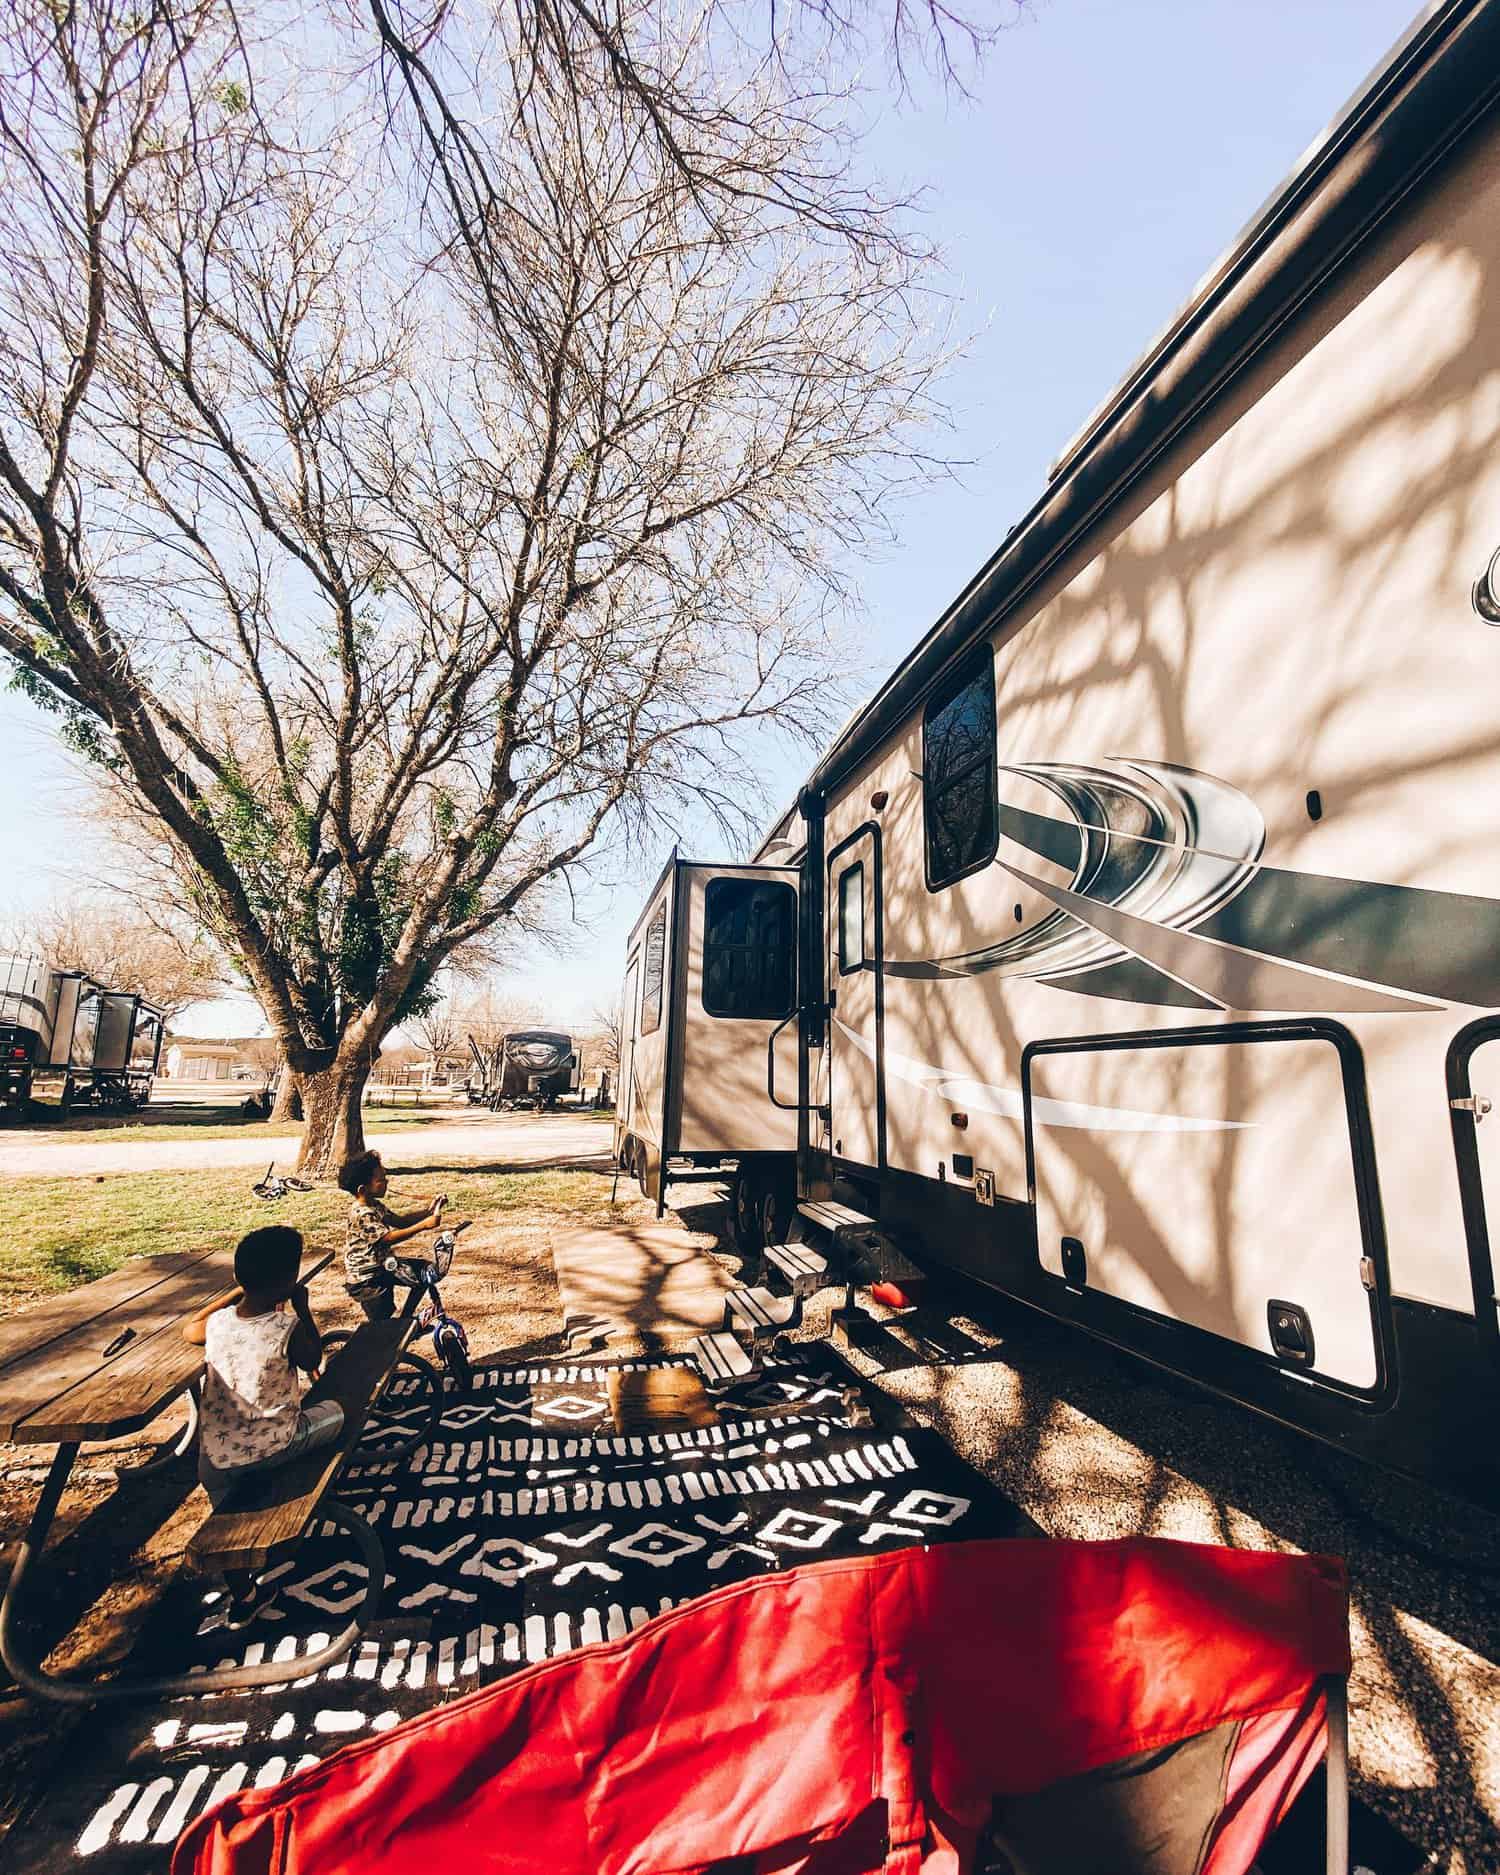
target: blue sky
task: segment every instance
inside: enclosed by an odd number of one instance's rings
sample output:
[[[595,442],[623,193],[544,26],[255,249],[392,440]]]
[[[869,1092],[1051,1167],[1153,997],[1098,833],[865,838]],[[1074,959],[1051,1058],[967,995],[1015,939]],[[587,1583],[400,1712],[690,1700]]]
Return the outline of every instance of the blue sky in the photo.
[[[956,427],[942,447],[974,466],[909,502],[898,516],[899,547],[862,576],[859,690],[869,691],[918,639],[1042,489],[1047,462],[1132,363],[1246,221],[1411,22],[1412,0],[1260,0],[1257,5],[1159,0],[1038,0],[1030,18],[1001,37],[966,102],[926,83],[882,113],[869,146],[870,164],[894,182],[926,189],[926,225],[945,250],[960,327],[975,338],[946,385]],[[100,833],[79,826],[66,765],[40,715],[16,696],[0,693],[0,879],[5,881],[3,916],[65,890]],[[503,986],[534,999],[558,1020],[575,1020],[612,995],[640,895],[665,853],[634,855],[631,878],[583,896],[570,954],[536,959]],[[807,765],[804,754],[766,740],[763,771],[777,804],[789,798]],[[191,1027],[254,1027],[254,1010],[207,1009]]]

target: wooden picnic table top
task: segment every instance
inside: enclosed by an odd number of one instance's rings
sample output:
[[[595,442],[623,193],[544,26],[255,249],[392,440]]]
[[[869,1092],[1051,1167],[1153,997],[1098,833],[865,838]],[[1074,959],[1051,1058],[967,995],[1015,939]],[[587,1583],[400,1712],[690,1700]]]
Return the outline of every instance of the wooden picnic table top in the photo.
[[[190,1386],[203,1368],[203,1351],[181,1335],[182,1321],[234,1287],[231,1257],[222,1251],[199,1249],[134,1258],[111,1274],[46,1301],[0,1324],[0,1439],[20,1443],[57,1444],[114,1438],[140,1429]],[[300,1280],[309,1282],[332,1258],[326,1252],[304,1261]]]

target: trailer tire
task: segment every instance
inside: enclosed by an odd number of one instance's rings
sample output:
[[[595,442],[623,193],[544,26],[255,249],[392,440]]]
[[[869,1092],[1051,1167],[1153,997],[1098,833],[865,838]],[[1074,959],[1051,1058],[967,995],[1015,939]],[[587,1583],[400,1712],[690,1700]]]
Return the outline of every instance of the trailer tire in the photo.
[[[756,1256],[764,1247],[764,1215],[769,1195],[759,1168],[753,1164],[742,1164],[736,1171],[729,1195],[731,1230],[736,1247],[745,1256]]]
[[[778,1166],[765,1178],[765,1193],[761,1206],[761,1241],[757,1248],[787,1243],[797,1214],[796,1170],[791,1166]]]

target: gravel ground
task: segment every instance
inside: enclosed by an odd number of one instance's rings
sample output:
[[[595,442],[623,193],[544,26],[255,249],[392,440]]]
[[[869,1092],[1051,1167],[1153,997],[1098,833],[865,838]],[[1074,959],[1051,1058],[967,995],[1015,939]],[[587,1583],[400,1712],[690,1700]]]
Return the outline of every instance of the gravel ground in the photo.
[[[1100,1346],[967,1286],[907,1318],[913,1326],[955,1320],[992,1345],[988,1358],[938,1367],[900,1349],[907,1327],[883,1309],[871,1309],[896,1331],[868,1354],[851,1353],[851,1365],[951,1444],[1052,1535],[1095,1539],[1144,1534],[1249,1547],[1327,1552],[1347,1559],[1352,1587],[1351,1743],[1356,1794],[1428,1854],[1432,1875],[1498,1875],[1500,1850],[1500,1572],[1500,1521],[1365,1467],[1166,1379]],[[1425,1543],[1491,1567],[1483,1575],[1413,1555],[1400,1536],[1419,1532]],[[826,1333],[827,1300],[809,1314],[802,1333]]]

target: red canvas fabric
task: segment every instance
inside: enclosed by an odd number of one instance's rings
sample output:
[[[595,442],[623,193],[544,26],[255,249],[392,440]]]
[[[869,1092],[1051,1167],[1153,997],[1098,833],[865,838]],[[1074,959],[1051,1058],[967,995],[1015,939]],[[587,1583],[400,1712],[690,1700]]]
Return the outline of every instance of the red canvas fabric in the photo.
[[[1339,1562],[1132,1538],[1123,1542],[983,1541],[821,1564],[728,1587],[661,1617],[627,1637],[549,1661],[342,1752],[275,1788],[232,1795],[187,1830],[173,1855],[172,1875],[476,1875],[664,1875],[738,1858],[775,1875],[956,1875],[967,1869],[996,1792],[1019,1794],[1232,1720],[1246,1722],[1210,1875],[1240,1875],[1315,1759],[1322,1732],[1316,1680],[1348,1669],[1346,1582]]]

